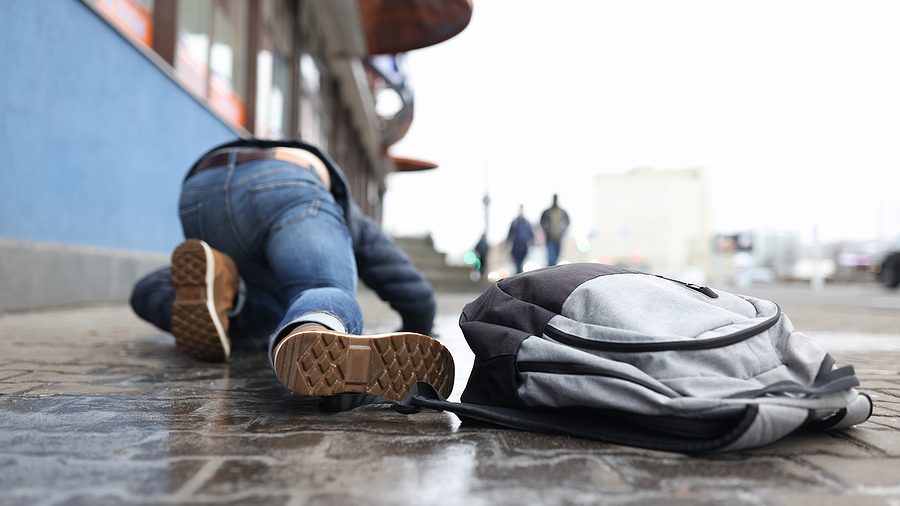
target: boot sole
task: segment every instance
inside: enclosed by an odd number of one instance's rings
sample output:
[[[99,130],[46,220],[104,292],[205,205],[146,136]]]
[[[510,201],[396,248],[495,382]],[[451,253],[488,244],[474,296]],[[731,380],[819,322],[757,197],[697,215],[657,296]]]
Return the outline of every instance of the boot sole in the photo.
[[[449,396],[454,382],[455,366],[449,350],[437,340],[425,335],[412,333],[398,333],[364,337],[328,331],[309,331],[287,336],[276,348],[274,354],[275,373],[281,384],[294,393],[307,396],[327,396],[345,393],[362,393],[382,396],[392,400],[401,400],[417,381],[427,381],[444,396]]]
[[[198,240],[188,240],[178,246],[172,254],[172,280],[175,287],[175,300],[172,313],[171,331],[180,350],[197,359],[211,361],[224,361],[230,356],[230,343],[215,307],[214,298],[214,281],[215,267],[212,249],[205,242]]]

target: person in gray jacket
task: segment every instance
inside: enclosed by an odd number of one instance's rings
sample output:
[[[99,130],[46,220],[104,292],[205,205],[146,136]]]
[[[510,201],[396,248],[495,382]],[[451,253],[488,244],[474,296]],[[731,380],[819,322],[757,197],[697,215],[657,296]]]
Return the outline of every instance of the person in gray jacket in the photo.
[[[543,211],[540,220],[540,225],[544,233],[546,245],[548,261],[548,266],[552,266],[557,265],[561,251],[561,243],[570,223],[568,213],[558,205],[558,195],[554,194],[552,198],[552,203],[551,207]]]
[[[449,395],[453,377],[453,361],[445,347],[429,336],[435,314],[434,290],[406,256],[352,200],[344,173],[329,156],[306,142],[242,139],[212,148],[194,164],[183,183],[179,212],[186,239],[173,252],[171,266],[153,272],[136,283],[130,303],[140,317],[173,334],[181,351],[201,360],[228,360],[233,342],[246,343],[267,335],[269,359],[281,384],[296,394],[318,396],[351,393],[373,394],[395,400],[403,397],[416,380],[428,381]],[[358,277],[402,316],[401,331],[377,336],[361,336],[363,320],[355,295]]]

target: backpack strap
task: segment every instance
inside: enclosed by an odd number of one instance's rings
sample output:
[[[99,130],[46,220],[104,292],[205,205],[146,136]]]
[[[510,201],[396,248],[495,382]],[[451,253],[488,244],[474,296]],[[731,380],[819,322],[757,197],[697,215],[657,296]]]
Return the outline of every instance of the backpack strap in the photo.
[[[806,426],[816,430],[836,430],[851,427],[867,420],[871,415],[873,411],[874,405],[870,396],[864,393],[859,393],[846,407],[839,410],[830,416],[811,422]]]
[[[592,439],[604,442],[687,454],[739,450],[763,445],[779,439],[803,426],[820,430],[830,430],[846,428],[865,421],[872,413],[873,405],[870,397],[862,392],[844,408],[823,419],[811,420],[812,410],[789,406],[765,404],[751,404],[738,416],[723,423],[672,417],[647,417],[612,411],[596,411],[534,410],[468,403],[451,402],[439,394],[433,386],[425,382],[417,382],[402,401],[393,401],[384,397],[367,394],[343,394],[321,398],[319,409],[336,412],[349,410],[366,404],[390,404],[395,411],[405,414],[413,414],[425,409],[452,412],[464,420],[477,421],[520,430],[559,434]]]
[[[443,397],[430,385],[424,382],[418,382],[403,400],[394,404],[392,409],[405,414],[418,413],[422,408],[452,412],[465,419],[480,421],[515,429],[567,435],[657,450],[685,453],[701,453],[719,451],[729,451],[761,445],[778,439],[802,426],[808,420],[809,410],[801,408],[750,404],[740,415],[729,421],[729,425],[716,431],[714,436],[701,437],[694,433],[692,437],[648,429],[633,422],[633,418],[612,412],[565,411],[559,410],[534,410],[475,404],[450,402]],[[685,423],[686,419],[672,417],[673,424]],[[662,417],[654,417],[660,422]]]

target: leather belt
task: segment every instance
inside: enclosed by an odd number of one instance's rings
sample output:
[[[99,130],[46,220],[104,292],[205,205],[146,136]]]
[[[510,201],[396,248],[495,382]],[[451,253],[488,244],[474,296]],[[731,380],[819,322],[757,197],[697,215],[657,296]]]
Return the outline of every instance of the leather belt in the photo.
[[[313,162],[305,160],[289,153],[280,153],[278,148],[261,149],[251,148],[230,148],[222,151],[213,153],[201,159],[185,178],[186,179],[202,171],[228,166],[232,149],[237,149],[235,161],[238,164],[267,159],[277,160],[293,164],[299,168],[309,170],[316,176],[326,189],[330,190],[330,176],[325,166],[321,164],[317,165]]]
[[[228,150],[217,153],[215,153],[202,159],[187,177],[206,170],[227,166],[230,160],[231,150]],[[237,164],[266,159],[275,159],[275,149],[269,149],[262,150],[256,149],[244,149],[237,152],[235,163]]]

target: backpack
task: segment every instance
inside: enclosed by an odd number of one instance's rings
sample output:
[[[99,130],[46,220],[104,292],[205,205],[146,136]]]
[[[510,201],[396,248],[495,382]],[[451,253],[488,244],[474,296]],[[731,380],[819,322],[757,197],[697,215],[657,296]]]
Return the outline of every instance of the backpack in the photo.
[[[657,450],[687,453],[740,450],[770,444],[802,427],[819,430],[843,429],[867,420],[873,409],[871,398],[854,390],[859,384],[852,366],[836,367],[831,356],[794,328],[789,320],[773,302],[616,267],[597,264],[568,264],[516,275],[496,283],[463,309],[459,324],[476,360],[460,403],[449,402],[428,385],[419,382],[395,409],[404,413],[426,408],[451,411],[467,419],[518,429],[575,436]]]

